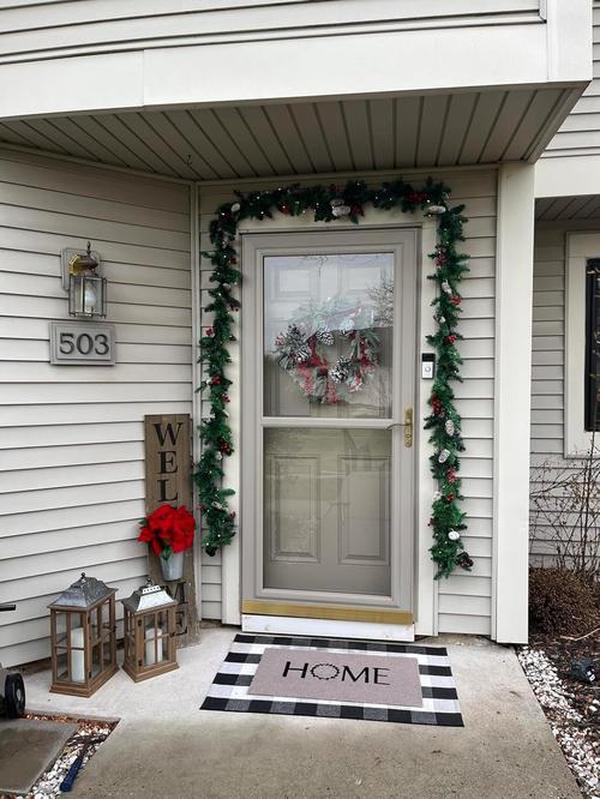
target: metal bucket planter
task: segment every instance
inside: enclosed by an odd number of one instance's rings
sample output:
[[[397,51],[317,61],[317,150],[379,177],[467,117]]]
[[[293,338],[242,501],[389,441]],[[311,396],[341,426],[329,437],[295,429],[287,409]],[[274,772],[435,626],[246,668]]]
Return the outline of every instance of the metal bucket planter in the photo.
[[[181,579],[183,576],[184,560],[184,552],[180,552],[174,553],[172,552],[169,557],[165,559],[162,555],[159,557],[162,576],[165,581],[173,581]]]

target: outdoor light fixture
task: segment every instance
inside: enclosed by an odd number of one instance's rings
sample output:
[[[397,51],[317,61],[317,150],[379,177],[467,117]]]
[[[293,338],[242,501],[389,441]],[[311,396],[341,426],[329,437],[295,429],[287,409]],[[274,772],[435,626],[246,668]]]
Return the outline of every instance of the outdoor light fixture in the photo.
[[[106,292],[107,280],[97,273],[100,263],[99,254],[91,250],[91,245],[89,241],[85,252],[69,249],[64,250],[62,255],[63,265],[63,284],[68,291],[69,299],[69,315],[78,318],[101,318],[106,316]]]
[[[64,591],[55,601],[50,604],[52,677],[51,692],[89,697],[117,671],[116,646],[115,589],[111,589],[101,581],[82,573],[81,578]]]
[[[133,680],[137,682],[178,668],[176,657],[176,608],[178,603],[159,585],[154,584],[148,579],[147,584],[134,591],[131,596],[121,601],[124,607],[124,659],[123,668]]]

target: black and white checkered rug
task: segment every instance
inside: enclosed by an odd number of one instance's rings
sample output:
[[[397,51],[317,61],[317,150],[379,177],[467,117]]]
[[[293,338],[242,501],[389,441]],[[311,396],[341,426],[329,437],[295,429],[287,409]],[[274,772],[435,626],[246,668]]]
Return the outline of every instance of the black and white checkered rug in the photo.
[[[446,648],[442,647],[302,637],[238,634],[235,639],[201,706],[202,710],[242,712],[292,715],[462,727],[463,723],[456,689]],[[252,695],[251,684],[262,656],[267,648],[279,648],[337,653],[359,652],[364,653],[373,652],[392,656],[417,658],[422,694],[422,708],[409,707],[299,699],[292,697],[268,697]]]

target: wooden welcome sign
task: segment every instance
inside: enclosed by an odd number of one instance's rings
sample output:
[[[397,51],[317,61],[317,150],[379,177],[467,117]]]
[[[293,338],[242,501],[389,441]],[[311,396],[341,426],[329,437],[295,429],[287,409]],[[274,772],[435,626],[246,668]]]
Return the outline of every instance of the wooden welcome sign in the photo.
[[[192,511],[191,442],[191,421],[189,415],[149,415],[144,417],[145,447],[145,504],[147,515],[159,506],[166,503],[176,506],[185,506]],[[196,604],[193,549],[185,552],[183,580],[166,583],[169,591],[180,604],[178,610],[178,630],[184,643],[191,642],[197,638],[198,624]],[[149,574],[155,583],[166,584],[161,575],[159,559],[149,550]]]

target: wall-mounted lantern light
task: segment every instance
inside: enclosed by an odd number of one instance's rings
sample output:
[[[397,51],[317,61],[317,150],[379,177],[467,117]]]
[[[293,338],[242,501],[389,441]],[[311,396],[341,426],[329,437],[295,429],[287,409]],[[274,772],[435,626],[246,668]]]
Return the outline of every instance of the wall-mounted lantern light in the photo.
[[[62,254],[63,272],[63,287],[68,290],[69,300],[69,314],[74,317],[81,318],[102,318],[106,316],[106,308],[107,280],[98,273],[100,265],[100,258],[97,252],[91,250],[91,245],[88,241],[86,252],[70,249],[65,249]]]

